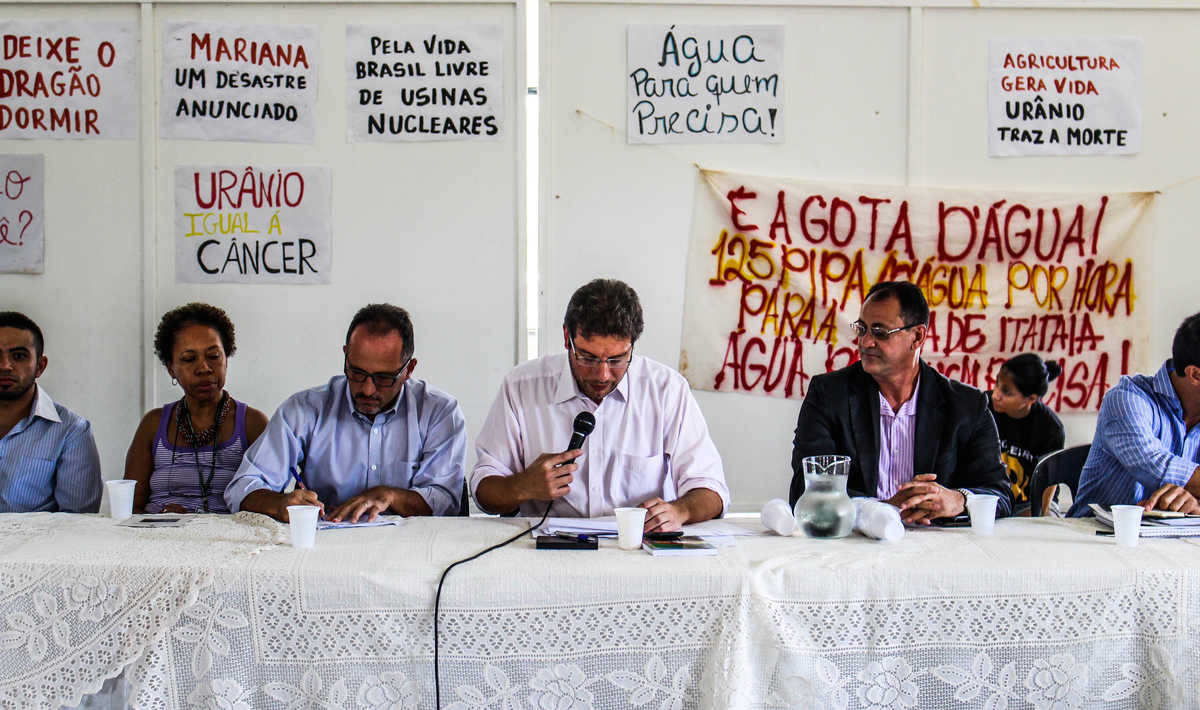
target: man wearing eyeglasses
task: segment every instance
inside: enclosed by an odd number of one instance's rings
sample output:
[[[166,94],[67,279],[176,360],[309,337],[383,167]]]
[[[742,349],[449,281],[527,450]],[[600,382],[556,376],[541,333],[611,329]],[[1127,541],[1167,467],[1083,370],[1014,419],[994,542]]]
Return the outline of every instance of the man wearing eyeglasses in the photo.
[[[848,488],[852,496],[875,497],[897,506],[905,523],[926,524],[963,514],[967,496],[973,493],[998,495],[997,516],[1011,513],[1010,489],[1000,457],[998,434],[983,391],[948,379],[920,359],[929,320],[929,309],[921,289],[909,282],[880,282],[870,289],[854,326],[860,360],[846,368],[813,378],[801,408],[794,440],[790,500],[794,503],[804,491],[802,460],[811,455],[836,454],[851,456]]]
[[[683,524],[717,518],[730,502],[721,460],[685,379],[671,368],[632,352],[643,327],[642,310],[635,291],[621,281],[597,279],[576,290],[568,305],[563,325],[564,352],[522,364],[507,375],[476,441],[478,461],[469,481],[478,504],[490,512],[542,516],[548,506],[553,517],[595,517],[611,515],[616,507],[646,507],[646,532],[678,530]],[[597,423],[580,449],[567,450],[575,417],[582,411],[592,412]]]
[[[415,366],[412,320],[404,309],[388,304],[371,304],[359,310],[350,323],[344,347],[344,374],[332,378],[328,383],[293,395],[276,410],[262,436],[251,446],[224,494],[231,511],[250,510],[288,521],[287,505],[319,505],[330,521],[374,520],[381,512],[403,515],[450,515],[459,511],[466,443],[465,421],[456,399],[412,376]],[[290,482],[295,482],[294,490],[284,492]]]

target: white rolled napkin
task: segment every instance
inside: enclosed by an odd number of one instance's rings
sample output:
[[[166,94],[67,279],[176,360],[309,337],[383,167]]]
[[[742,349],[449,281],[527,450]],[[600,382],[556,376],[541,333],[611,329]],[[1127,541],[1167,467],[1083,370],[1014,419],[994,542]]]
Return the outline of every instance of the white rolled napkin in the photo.
[[[860,497],[851,499],[855,507],[856,517],[854,528],[866,536],[889,542],[896,542],[904,537],[905,532],[899,509],[892,505],[873,498]]]
[[[782,536],[791,536],[796,532],[798,525],[791,508],[785,500],[777,498],[769,501],[764,505],[761,514],[761,523],[768,529]]]

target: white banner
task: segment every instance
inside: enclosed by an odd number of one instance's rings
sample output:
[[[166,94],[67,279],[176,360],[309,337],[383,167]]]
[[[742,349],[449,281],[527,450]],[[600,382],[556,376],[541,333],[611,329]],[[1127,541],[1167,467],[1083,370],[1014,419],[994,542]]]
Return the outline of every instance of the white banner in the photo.
[[[347,25],[346,33],[347,105],[348,140],[352,142],[472,140],[500,138],[504,114],[504,37],[500,26],[461,24],[437,25],[379,26]]]
[[[991,156],[1107,155],[1139,153],[1141,143],[1143,42],[1140,38],[992,39],[989,43],[989,152]]]
[[[44,159],[41,154],[31,155],[0,155],[0,174],[2,178],[0,198],[0,273],[44,273]]]
[[[176,281],[184,283],[237,283],[312,284],[331,282],[331,188],[329,168],[312,166],[291,167],[269,166],[180,166],[175,169]]]
[[[131,139],[137,137],[137,99],[135,93],[136,28],[132,22],[1,21],[0,26],[2,49],[0,71],[0,139],[25,138],[50,139]]]
[[[783,60],[784,28],[780,25],[629,25],[628,29],[627,118],[627,141],[631,143],[783,143]]]
[[[163,138],[180,139],[310,143],[314,141],[317,89],[318,43],[315,25],[239,25],[186,21],[163,23],[162,96],[160,102],[161,133]]]
[[[923,289],[932,311],[923,357],[949,377],[989,389],[1002,362],[1024,351],[1059,361],[1063,373],[1046,396],[1047,405],[1059,411],[1096,411],[1103,393],[1124,373],[1151,371],[1156,364],[1147,362],[1150,307],[1135,291],[1147,273],[1148,214],[1155,193],[1061,193],[873,186],[812,182],[704,170],[695,206],[687,272],[680,369],[695,389],[802,398],[810,377],[849,365],[858,358],[851,328],[869,287],[880,281],[909,280]]]

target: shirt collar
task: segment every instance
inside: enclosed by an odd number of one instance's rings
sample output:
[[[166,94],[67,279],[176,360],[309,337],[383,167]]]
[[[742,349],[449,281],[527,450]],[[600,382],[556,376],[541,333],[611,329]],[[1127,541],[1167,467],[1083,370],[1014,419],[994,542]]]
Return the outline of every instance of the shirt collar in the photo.
[[[48,393],[39,385],[35,384],[36,392],[33,406],[31,410],[31,417],[39,417],[55,423],[60,423],[61,419],[59,416],[54,402]]]
[[[344,389],[343,400],[352,415],[359,417],[369,422],[380,415],[385,415],[385,421],[395,414],[402,400],[405,398],[407,390],[407,381],[403,384],[401,389],[394,401],[391,407],[382,410],[372,418],[356,410],[349,387],[349,379],[344,375],[341,376],[343,391]]]
[[[1167,359],[1151,381],[1151,389],[1161,397],[1175,412],[1181,416],[1183,411],[1182,405],[1171,381],[1171,374],[1174,370],[1172,359]]]
[[[579,388],[571,369],[570,362],[570,354],[566,352],[563,356],[562,364],[557,381],[554,397],[554,403],[559,404],[567,402],[578,397],[589,399]],[[618,393],[622,401],[628,401],[628,394],[630,386],[629,382],[634,371],[638,356],[635,355],[628,368],[616,387],[607,397]]]
[[[898,411],[893,411],[885,396],[879,390],[878,395],[880,403],[880,411],[882,416],[909,417],[915,415],[918,397],[920,390],[920,375],[914,385],[913,395],[901,405]]]

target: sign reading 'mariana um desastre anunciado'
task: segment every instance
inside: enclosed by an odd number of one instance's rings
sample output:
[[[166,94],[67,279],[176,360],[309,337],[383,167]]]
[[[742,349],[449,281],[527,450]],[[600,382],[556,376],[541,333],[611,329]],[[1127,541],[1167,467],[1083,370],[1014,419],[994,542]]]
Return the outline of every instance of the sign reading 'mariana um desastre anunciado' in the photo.
[[[318,43],[314,25],[243,25],[188,21],[163,23],[162,97],[160,101],[161,134],[164,138],[210,140],[310,143],[314,140],[317,91]]]

